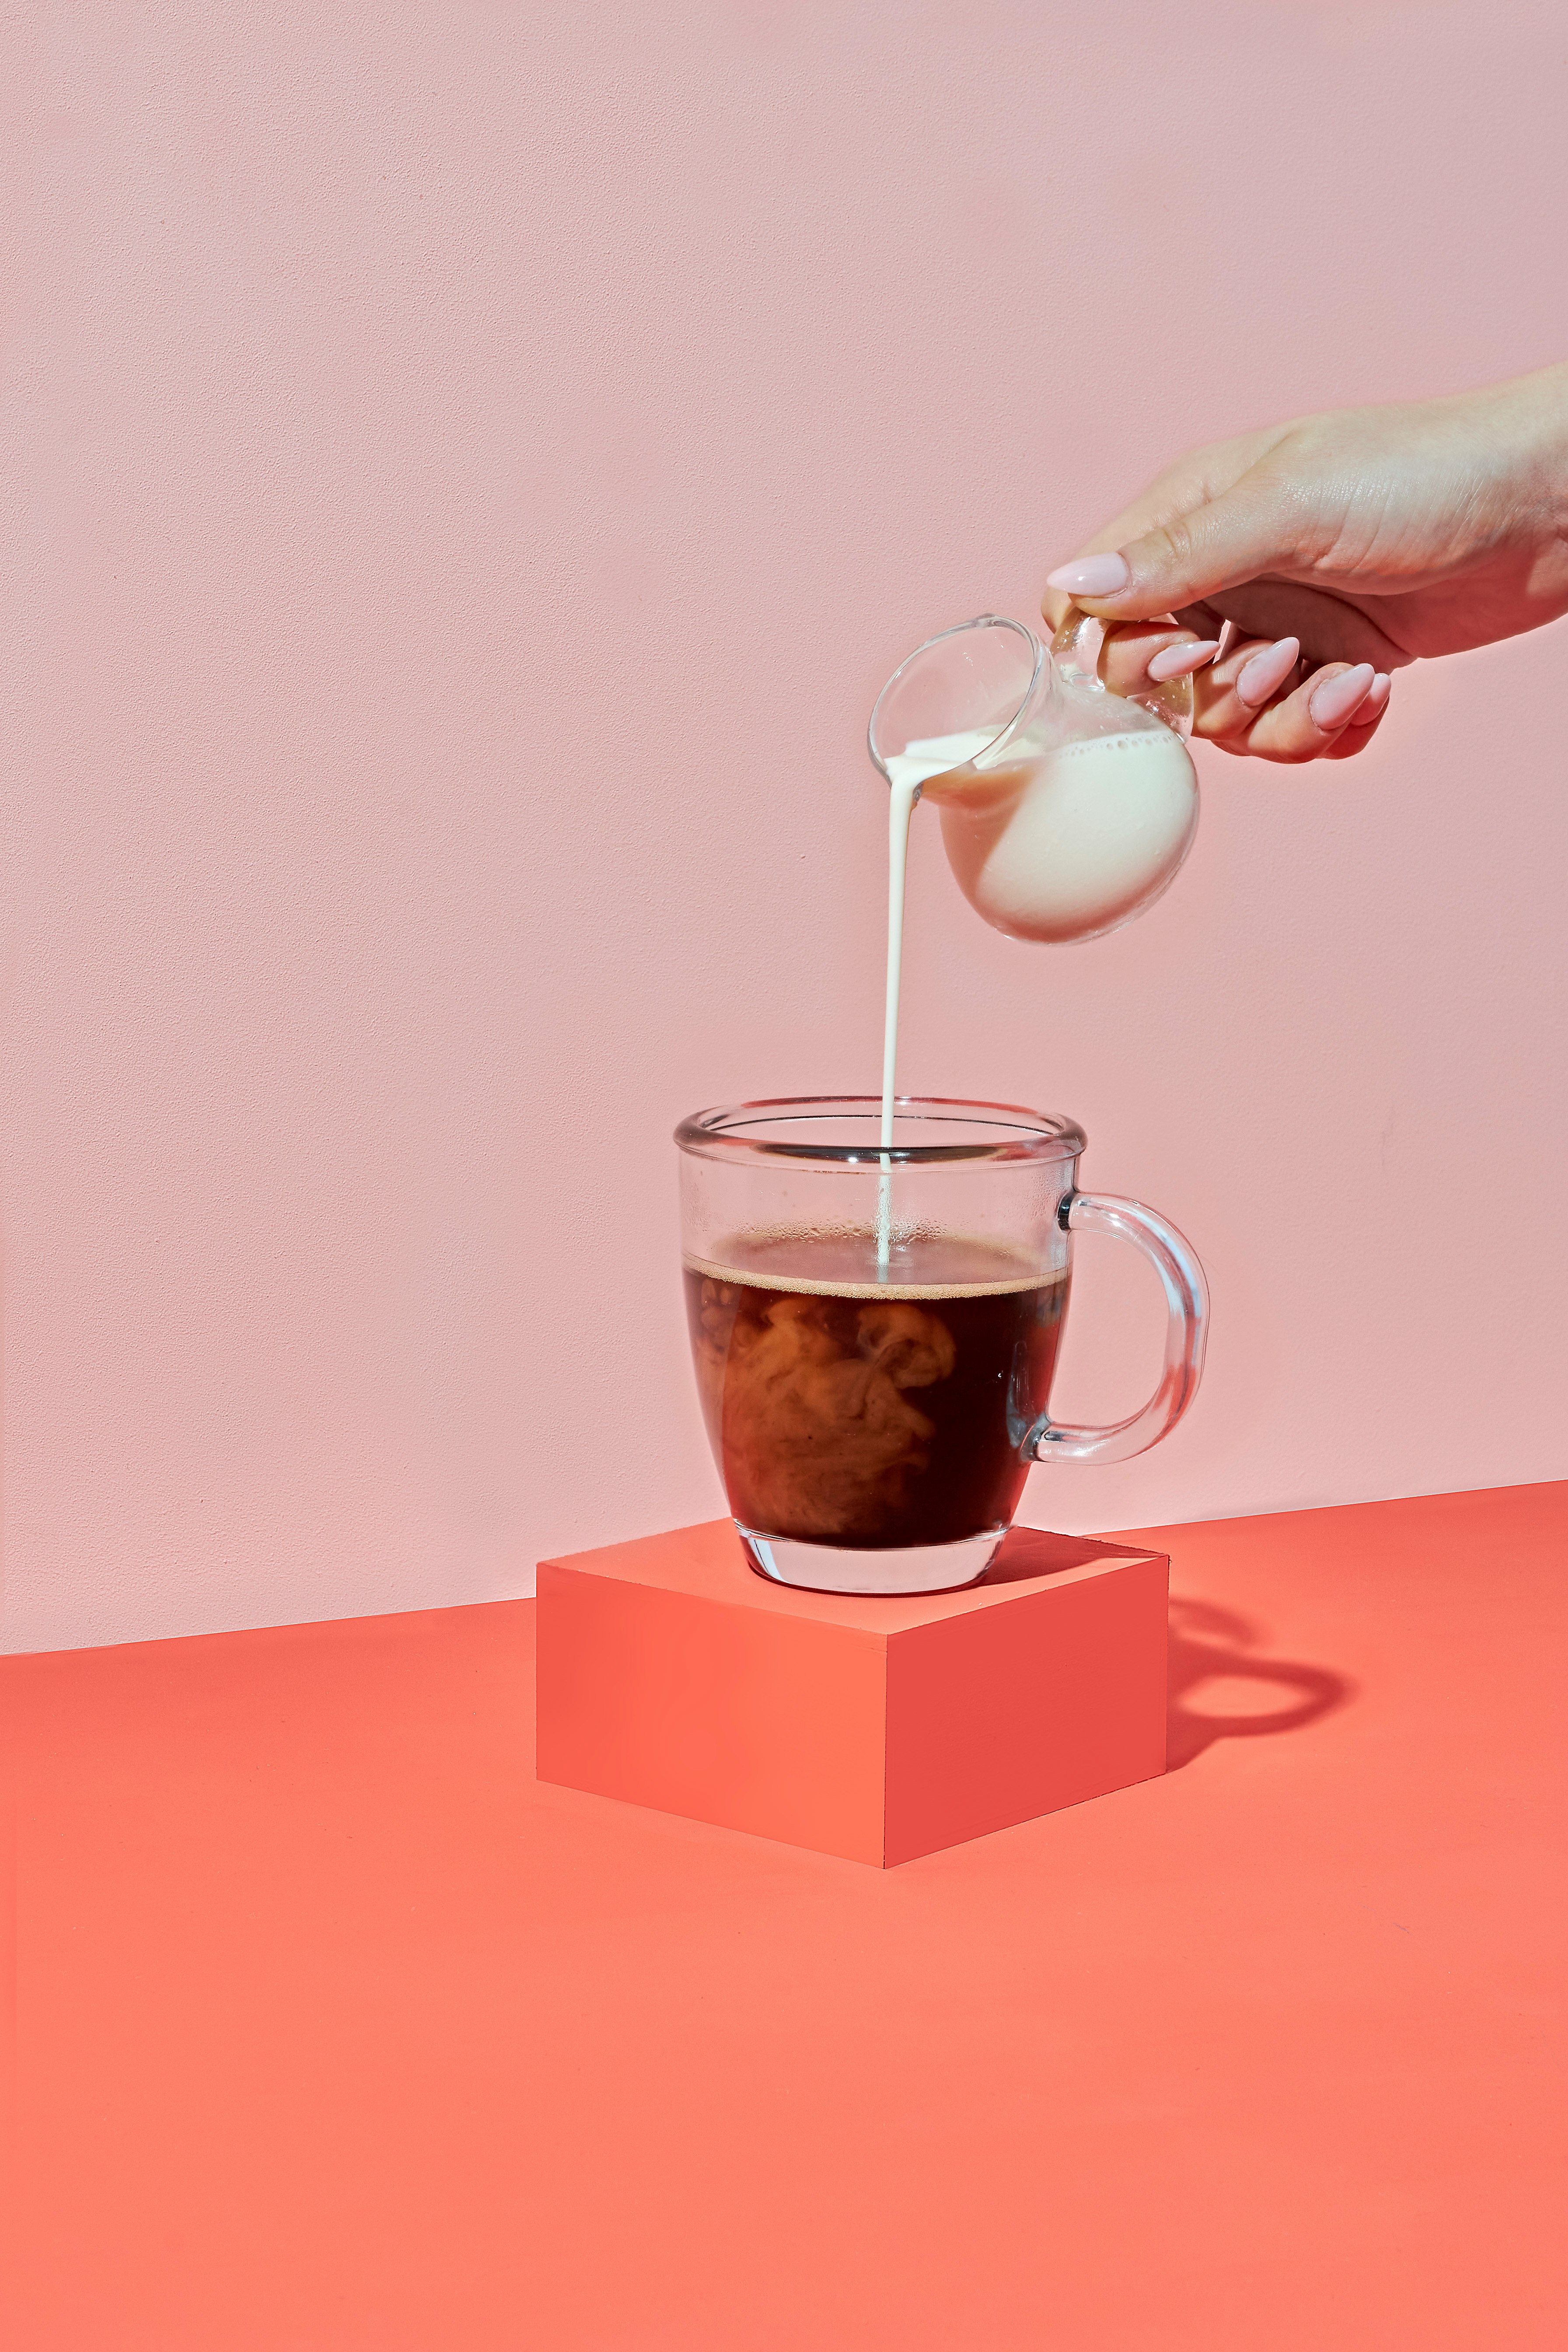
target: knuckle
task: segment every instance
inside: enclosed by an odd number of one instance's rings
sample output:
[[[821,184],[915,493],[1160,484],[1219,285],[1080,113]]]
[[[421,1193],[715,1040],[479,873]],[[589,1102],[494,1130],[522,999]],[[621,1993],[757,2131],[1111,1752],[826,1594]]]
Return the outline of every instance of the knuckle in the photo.
[[[1196,541],[1188,519],[1177,516],[1150,534],[1157,556],[1163,559],[1162,569],[1169,567],[1183,575],[1191,570],[1196,556]]]

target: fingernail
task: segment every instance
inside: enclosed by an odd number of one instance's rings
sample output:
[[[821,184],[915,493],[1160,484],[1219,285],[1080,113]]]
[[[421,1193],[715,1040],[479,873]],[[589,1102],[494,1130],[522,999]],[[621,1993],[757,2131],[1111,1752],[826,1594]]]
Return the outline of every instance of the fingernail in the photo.
[[[1218,650],[1219,639],[1170,646],[1153,656],[1147,664],[1146,674],[1152,681],[1162,682],[1190,675],[1214,656]]]
[[[1293,668],[1300,655],[1300,641],[1293,635],[1276,642],[1251,658],[1244,667],[1236,682],[1236,692],[1244,704],[1252,709],[1260,708],[1279,687]]]
[[[1378,673],[1374,676],[1362,708],[1368,713],[1373,715],[1382,709],[1388,698],[1392,680],[1388,674]]]
[[[1047,586],[1069,594],[1098,598],[1114,595],[1126,587],[1131,574],[1126,560],[1119,553],[1100,553],[1083,558],[1057,569],[1047,576]]]
[[[1344,724],[1362,703],[1375,679],[1372,665],[1363,663],[1319,686],[1310,698],[1309,710],[1314,724],[1324,730],[1333,730]]]

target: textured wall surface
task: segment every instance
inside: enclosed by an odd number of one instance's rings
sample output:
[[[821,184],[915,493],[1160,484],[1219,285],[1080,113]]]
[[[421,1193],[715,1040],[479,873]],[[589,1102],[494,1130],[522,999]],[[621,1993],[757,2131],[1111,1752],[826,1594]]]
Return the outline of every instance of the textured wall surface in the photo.
[[[683,1111],[739,1094],[873,1087],[878,1065],[884,800],[861,748],[874,691],[917,639],[979,608],[1033,614],[1044,572],[1181,446],[1302,408],[1457,389],[1562,356],[1563,16],[1551,5],[1455,6],[915,5],[500,5],[500,0],[22,5],[4,17],[5,389],[5,1452],[4,1644],[25,1649],[433,1604],[527,1590],[535,1558],[714,1513],[678,1308],[670,1127]],[[1075,1531],[1565,1475],[1564,871],[1563,628],[1395,680],[1394,712],[1367,758],[1294,773],[1208,757],[1202,836],[1176,891],[1130,931],[1075,950],[1015,947],[970,915],[917,818],[903,1077],[910,1087],[1029,1100],[1088,1125],[1087,1182],[1162,1206],[1198,1245],[1215,1293],[1209,1381],[1174,1439],[1128,1466],[1037,1474],[1026,1516]],[[1059,1402],[1077,1417],[1127,1409],[1153,1376],[1154,1284],[1086,1246]]]

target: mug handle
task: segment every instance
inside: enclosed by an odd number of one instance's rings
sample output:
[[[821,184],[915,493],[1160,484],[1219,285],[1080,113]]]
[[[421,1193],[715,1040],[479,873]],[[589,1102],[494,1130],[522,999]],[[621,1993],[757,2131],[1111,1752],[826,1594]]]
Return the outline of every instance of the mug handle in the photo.
[[[1206,1339],[1208,1303],[1204,1274],[1193,1250],[1177,1230],[1159,1214],[1133,1201],[1074,1192],[1064,1201],[1058,1214],[1065,1231],[1101,1231],[1134,1244],[1156,1268],[1164,1291],[1168,1311],[1163,1371],[1155,1392],[1140,1411],[1120,1423],[1100,1429],[1056,1423],[1044,1414],[1030,1432],[1024,1449],[1035,1461],[1090,1460],[1106,1463],[1129,1459],[1153,1445],[1172,1429],[1194,1398],[1200,1379]]]

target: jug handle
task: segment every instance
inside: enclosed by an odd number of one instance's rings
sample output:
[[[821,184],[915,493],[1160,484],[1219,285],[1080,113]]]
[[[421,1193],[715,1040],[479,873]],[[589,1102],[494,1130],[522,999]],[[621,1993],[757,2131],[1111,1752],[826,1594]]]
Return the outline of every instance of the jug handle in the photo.
[[[1023,1450],[1036,1461],[1068,1460],[1122,1461],[1143,1452],[1169,1433],[1192,1402],[1200,1380],[1206,1340],[1208,1303],[1204,1273],[1191,1246],[1168,1221],[1135,1201],[1074,1192],[1063,1202],[1058,1218],[1065,1230],[1102,1232],[1131,1244],[1148,1258],[1160,1276],[1168,1309],[1163,1369],[1158,1388],[1142,1409],[1122,1422],[1101,1429],[1056,1423],[1044,1414],[1030,1431]]]
[[[1110,693],[1099,673],[1098,664],[1104,635],[1104,623],[1071,604],[1050,646],[1051,659],[1061,676],[1096,692]],[[1194,690],[1191,677],[1183,677],[1148,686],[1116,698],[1131,701],[1150,711],[1184,740],[1191,735],[1194,711]]]

